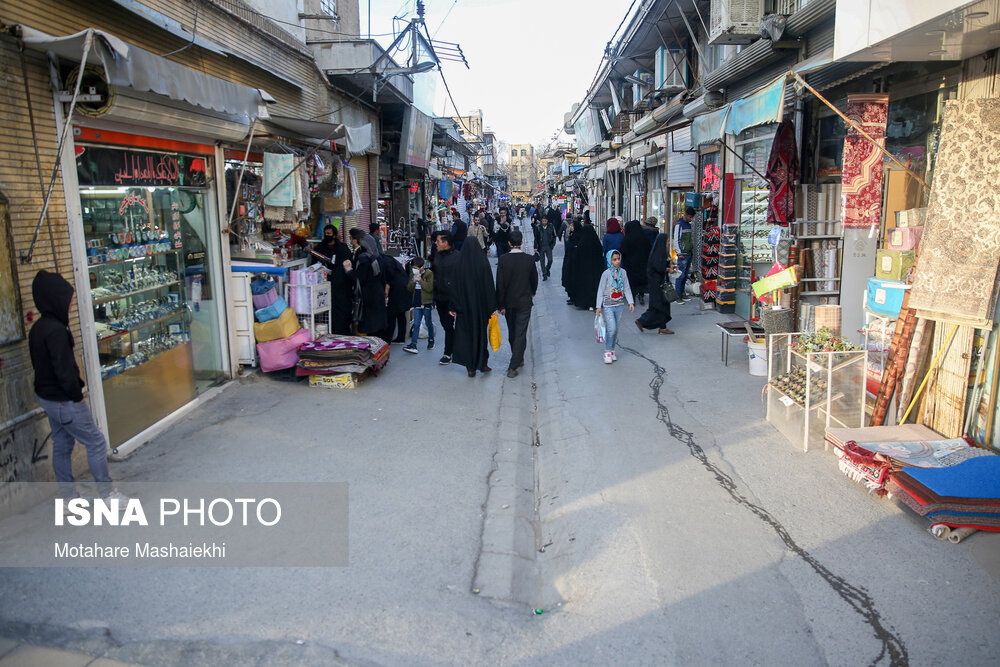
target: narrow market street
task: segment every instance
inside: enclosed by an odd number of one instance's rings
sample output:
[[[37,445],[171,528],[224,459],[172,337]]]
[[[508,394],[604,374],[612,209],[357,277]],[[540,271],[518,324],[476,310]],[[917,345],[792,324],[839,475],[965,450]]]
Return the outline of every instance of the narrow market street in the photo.
[[[699,310],[697,300],[674,308],[673,336],[639,333],[624,316],[619,361],[606,367],[593,334],[593,313],[568,307],[558,280],[562,251],[560,244],[551,280],[539,286],[524,373],[510,380],[502,375],[510,352],[507,344],[490,360],[495,372],[469,380],[460,366],[440,367],[436,351],[405,356],[396,345],[384,373],[348,391],[320,390],[251,374],[112,469],[120,481],[344,481],[350,484],[350,566],[342,568],[70,568],[6,569],[0,584],[0,637],[143,665],[290,664],[862,664],[995,664],[996,646],[987,639],[1000,609],[1000,581],[976,561],[999,536],[983,533],[960,545],[936,541],[892,503],[872,497],[838,472],[832,452],[797,450],[764,421],[758,397],[764,380],[748,375],[745,346],[734,340],[728,368],[719,361],[717,312]],[[48,518],[49,504],[0,523],[0,543],[18,539]]]

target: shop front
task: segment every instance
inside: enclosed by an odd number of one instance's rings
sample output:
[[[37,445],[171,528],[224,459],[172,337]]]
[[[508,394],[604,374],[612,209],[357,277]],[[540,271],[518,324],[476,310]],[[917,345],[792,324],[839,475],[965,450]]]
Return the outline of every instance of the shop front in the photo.
[[[74,259],[78,266],[86,265],[88,292],[79,296],[83,332],[93,332],[96,358],[91,361],[91,377],[100,377],[99,391],[91,381],[91,395],[96,408],[102,408],[111,447],[119,446],[225,379],[229,372],[219,228],[214,172],[215,147],[76,127],[75,132],[76,187],[80,213],[79,230],[86,256]]]

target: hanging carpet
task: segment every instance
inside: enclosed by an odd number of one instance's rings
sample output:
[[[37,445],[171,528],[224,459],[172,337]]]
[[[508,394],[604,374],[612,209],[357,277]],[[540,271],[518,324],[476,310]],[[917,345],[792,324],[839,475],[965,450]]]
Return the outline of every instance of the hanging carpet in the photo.
[[[844,142],[842,176],[842,221],[844,229],[853,228],[867,229],[880,224],[882,200],[883,156],[882,151],[848,124]],[[884,145],[885,132],[888,110],[888,94],[858,94],[848,96],[846,115],[880,145]]]
[[[946,102],[935,174],[920,251],[919,261],[909,299],[909,307],[916,310],[919,317],[992,329],[992,316],[997,297],[995,287],[1000,257],[1000,108],[1000,98]]]

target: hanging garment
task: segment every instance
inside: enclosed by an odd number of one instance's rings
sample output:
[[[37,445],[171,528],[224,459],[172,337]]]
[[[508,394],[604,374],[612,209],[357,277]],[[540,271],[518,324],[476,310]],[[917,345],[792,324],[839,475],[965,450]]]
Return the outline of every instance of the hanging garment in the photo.
[[[284,154],[264,153],[264,183],[263,188],[265,193],[270,192],[265,199],[265,205],[276,207],[292,207],[295,203],[295,175],[290,176],[280,183],[281,179],[291,172],[294,166],[294,154]]]

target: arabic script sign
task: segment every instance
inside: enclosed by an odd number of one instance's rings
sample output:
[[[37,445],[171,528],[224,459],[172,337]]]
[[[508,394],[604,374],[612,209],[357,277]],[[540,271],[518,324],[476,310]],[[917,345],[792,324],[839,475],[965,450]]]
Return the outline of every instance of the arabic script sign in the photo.
[[[77,146],[77,166],[79,185],[84,186],[98,186],[102,185],[121,186],[174,187],[204,187],[206,183],[206,163],[205,158],[182,154],[143,151],[91,146]]]

